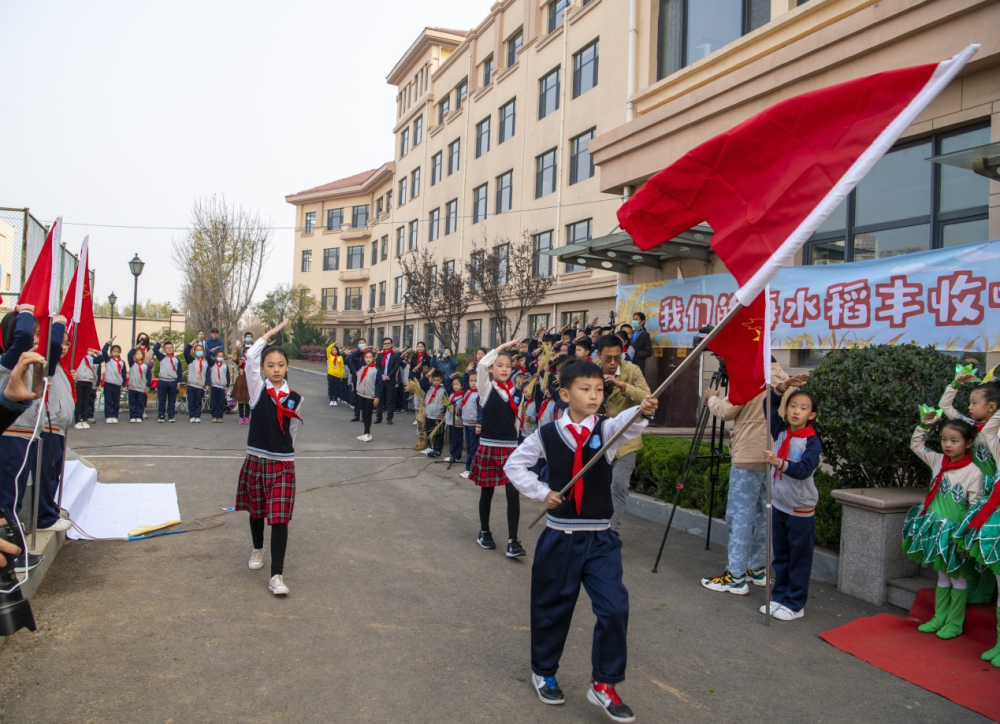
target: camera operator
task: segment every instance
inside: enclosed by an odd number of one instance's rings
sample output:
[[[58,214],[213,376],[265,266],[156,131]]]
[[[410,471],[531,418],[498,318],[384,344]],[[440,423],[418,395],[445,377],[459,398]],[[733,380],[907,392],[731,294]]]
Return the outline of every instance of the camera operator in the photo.
[[[726,524],[729,532],[728,553],[728,566],[722,575],[702,579],[702,585],[710,590],[744,595],[749,593],[748,581],[760,586],[765,586],[765,575],[768,558],[766,548],[766,478],[769,469],[765,459],[767,444],[767,426],[764,409],[765,391],[743,406],[733,405],[727,398],[721,398],[717,389],[707,388],[703,396],[712,414],[721,421],[733,421],[729,446],[731,461],[726,516]],[[779,385],[789,378],[776,362],[771,363],[772,384]]]
[[[598,413],[614,418],[639,405],[650,392],[640,367],[623,359],[623,341],[613,333],[601,337],[597,344],[598,362],[604,375],[604,400]],[[642,448],[642,439],[639,435],[633,440],[623,444],[618,448],[612,471],[612,495],[614,510],[611,520],[611,529],[618,535],[627,502],[630,478],[635,467],[636,451]]]

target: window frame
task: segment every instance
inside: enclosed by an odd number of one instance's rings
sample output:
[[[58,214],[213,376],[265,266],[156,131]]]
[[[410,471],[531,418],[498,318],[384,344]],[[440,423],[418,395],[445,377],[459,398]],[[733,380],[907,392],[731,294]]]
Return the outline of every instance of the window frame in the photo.
[[[371,242],[371,261],[370,266],[374,267],[378,262],[378,250],[379,243],[377,239],[376,239]]]
[[[566,245],[569,245],[584,241],[587,241],[593,238],[593,218],[579,220],[566,225]],[[565,273],[571,273],[587,269],[586,265],[581,265],[565,262]],[[582,224],[587,224],[586,228],[587,234],[585,238],[579,236],[574,232]]]
[[[313,233],[315,227],[316,213],[315,211],[305,212],[304,231],[305,234],[309,234]]]
[[[547,27],[550,34],[562,27],[565,21],[565,13],[571,5],[571,0],[550,0],[547,5],[548,13],[548,18]]]
[[[436,241],[440,235],[440,207],[430,210],[428,217],[428,241],[431,242]]]
[[[507,57],[507,68],[511,67],[517,64],[519,61],[518,55],[520,50],[523,46],[523,27],[520,27],[506,39]]]
[[[321,288],[321,311],[337,311],[338,307],[338,287]],[[332,306],[328,305],[328,302],[332,296]],[[332,295],[327,293],[332,291]]]
[[[498,125],[498,145],[514,137],[516,130],[516,97],[501,106],[498,111],[499,124]],[[505,129],[507,124],[508,116],[505,111],[510,107],[509,119],[510,131],[509,135],[505,135]]]
[[[542,254],[541,252],[552,249],[554,241],[554,229],[553,229],[532,234],[533,247],[532,278],[539,278],[551,276],[553,271],[552,256]],[[548,245],[543,247],[541,245],[542,239],[547,236]],[[547,269],[543,272],[541,268],[543,261]]]
[[[444,123],[446,117],[450,112],[450,92],[442,100],[438,102],[438,124],[441,125]]]
[[[386,307],[386,280],[382,280],[378,282],[379,287],[378,294],[378,307]]]
[[[486,57],[482,63],[483,71],[483,87],[489,86],[492,83],[495,72],[494,57],[492,53]]]
[[[403,175],[398,182],[398,191],[397,189],[398,205],[401,207],[407,203],[409,178],[407,175]]]
[[[409,127],[402,129],[400,136],[400,158],[405,157],[409,152]]]
[[[387,261],[388,257],[388,251],[389,235],[385,234],[381,240],[380,261]]]
[[[513,199],[513,169],[511,169],[496,177],[496,189],[495,212],[496,215],[512,211]],[[507,192],[506,204],[502,203],[505,187]]]
[[[558,172],[558,148],[555,147],[536,156],[535,199],[540,199],[556,191],[559,183]],[[545,166],[545,159],[551,155],[552,159],[551,169],[552,177],[551,187],[547,192],[543,187],[545,180],[545,174],[548,167]]]
[[[573,54],[573,100],[587,92],[597,87],[599,82],[599,38],[596,38],[578,51]],[[583,55],[593,47],[594,53],[592,61],[593,73],[593,79],[592,83],[588,88],[581,90],[584,66]]]
[[[482,347],[482,319],[469,319],[467,322],[467,350],[470,351]]]
[[[561,66],[558,66],[539,78],[538,120],[541,120],[559,110],[560,104],[561,76]],[[550,109],[545,100],[550,91],[552,92],[553,104]],[[554,85],[550,87],[547,81],[554,75],[555,77]]]
[[[463,108],[465,100],[468,96],[469,86],[468,78],[465,78],[455,86],[456,99],[455,110],[457,112]]]
[[[473,196],[473,206],[472,223],[474,225],[486,220],[488,216],[488,181],[476,187],[472,190]]]
[[[444,235],[446,236],[457,232],[458,208],[458,199],[456,198],[445,203],[445,226]]]
[[[363,291],[363,287],[345,287],[345,293],[344,298],[345,302],[344,311],[362,311]],[[355,293],[351,294],[354,289]]]
[[[596,136],[596,127],[594,127],[570,139],[570,150],[571,154],[570,163],[570,172],[569,185],[574,185],[593,178],[596,174],[596,170],[592,154],[589,153],[589,141],[592,141]],[[588,137],[588,146],[587,150],[583,151],[590,159],[589,170],[589,175],[583,178],[579,178],[578,166],[580,154],[579,143],[584,137]]]
[[[307,250],[302,250],[301,258],[300,271],[303,273],[311,272],[312,260],[312,249]]]
[[[365,249],[365,245],[352,245],[347,247],[347,264],[346,269],[351,270],[364,268]]]
[[[327,230],[334,231],[339,231],[343,225],[344,213],[343,207],[339,207],[341,208],[327,209]],[[336,225],[332,224],[336,216],[336,212],[339,212],[340,223]]]
[[[396,232],[396,256],[399,257],[405,252],[406,240],[406,230],[405,225],[397,227]]]
[[[409,238],[407,251],[412,251],[418,249],[419,239],[419,224],[417,220],[413,220],[409,222]]]
[[[337,246],[323,249],[323,254],[322,271],[339,271],[340,250]],[[330,263],[330,259],[332,259],[332,264]]]
[[[442,180],[443,160],[443,151],[440,151],[431,157],[431,178],[430,182],[432,187],[434,186]]]
[[[403,290],[403,279],[402,275],[394,277],[394,295],[393,293],[394,304],[398,304],[402,302]]]
[[[420,194],[421,168],[418,166],[411,171],[410,178],[410,196],[411,200],[418,198]]]
[[[352,206],[352,228],[364,228],[367,226],[370,216],[370,208],[369,204]]]
[[[449,155],[448,168],[448,177],[458,172],[461,167],[461,138],[457,138],[448,144]]]
[[[483,120],[476,124],[476,157],[477,159],[489,152],[490,148],[491,124],[491,115],[487,115]]]
[[[413,146],[414,148],[422,142],[423,138],[423,118],[422,114],[417,116],[414,120]]]

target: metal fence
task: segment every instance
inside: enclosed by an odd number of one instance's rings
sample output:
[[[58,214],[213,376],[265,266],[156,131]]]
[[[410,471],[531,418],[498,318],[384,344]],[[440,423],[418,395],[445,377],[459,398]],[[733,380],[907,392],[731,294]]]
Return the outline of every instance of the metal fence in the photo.
[[[33,216],[27,208],[23,209],[0,207],[0,295],[2,299],[0,310],[7,311],[13,309],[22,287],[42,248],[49,229]],[[59,279],[60,298],[64,297],[78,262],[78,257],[66,249],[65,244],[58,250],[57,264]],[[95,276],[91,269],[90,289],[94,290]]]

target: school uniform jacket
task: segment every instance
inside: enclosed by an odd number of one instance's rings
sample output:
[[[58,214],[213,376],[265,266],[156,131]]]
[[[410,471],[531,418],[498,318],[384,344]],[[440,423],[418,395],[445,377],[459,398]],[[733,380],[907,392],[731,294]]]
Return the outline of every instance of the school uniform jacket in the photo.
[[[225,361],[221,363],[211,361],[208,373],[209,384],[214,388],[225,389],[229,387],[230,381],[229,367]]]
[[[159,374],[159,380],[162,382],[177,382],[181,371],[180,360],[174,355],[168,356],[160,351],[161,345],[158,341],[153,348],[153,353],[156,359],[160,361]]]
[[[478,392],[469,390],[465,392],[461,403],[460,412],[461,419],[464,426],[475,426],[478,420],[479,406],[479,401]]]
[[[54,402],[52,395],[55,388],[55,376],[60,369],[59,359],[66,326],[61,323],[56,323],[51,326],[48,375],[53,378],[53,385],[50,391],[48,413],[42,421],[43,429],[48,432],[59,432],[57,419],[65,419],[65,414],[60,414],[59,406],[68,405],[68,420],[71,425],[75,406],[72,395],[72,391],[67,382],[68,402],[64,399],[65,395],[58,395]],[[12,371],[23,352],[29,351],[34,345],[34,318],[31,312],[23,312],[18,315],[15,325],[14,341],[0,360],[0,391],[6,388]],[[3,434],[27,438],[31,436],[43,406],[41,400],[35,400],[8,428]],[[27,379],[29,388],[32,384],[34,371],[29,368]]]
[[[98,381],[98,372],[95,366],[99,364],[102,358],[98,355],[94,356],[86,355],[81,359],[76,371],[76,382],[89,382],[96,385]]]
[[[187,384],[190,386],[203,387],[208,384],[208,371],[210,363],[203,355],[200,359],[191,353],[192,344],[186,344],[184,350],[184,358],[188,365],[187,374]]]
[[[128,390],[138,392],[145,392],[152,382],[152,365],[149,363],[138,363],[133,360],[129,369],[128,380]]]
[[[378,369],[375,365],[369,367],[363,366],[357,370],[356,389],[356,394],[369,399],[377,398],[381,400],[384,393],[384,383]]]
[[[126,362],[120,358],[113,358],[109,357],[105,364],[105,373],[104,380],[105,386],[110,385],[121,387],[127,385],[127,372],[128,370]]]
[[[432,386],[425,396],[425,410],[427,419],[439,420],[443,418],[445,410],[444,402],[447,398],[443,386]]]

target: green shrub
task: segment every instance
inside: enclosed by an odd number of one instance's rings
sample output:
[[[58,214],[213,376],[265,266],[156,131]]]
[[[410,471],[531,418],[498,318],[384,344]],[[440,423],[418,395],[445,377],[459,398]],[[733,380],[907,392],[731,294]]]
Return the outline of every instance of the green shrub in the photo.
[[[811,376],[805,388],[818,399],[819,414],[816,428],[822,442],[824,459],[832,468],[842,487],[909,487],[927,485],[928,473],[926,467],[909,449],[910,434],[919,420],[918,404],[935,405],[946,386],[954,378],[956,358],[932,348],[907,345],[878,345],[862,348],[850,348],[831,352]],[[967,391],[957,403],[960,410],[967,406]]]
[[[297,359],[299,352],[299,345],[294,342],[287,342],[280,346],[284,352],[288,355],[289,359]]]
[[[842,510],[842,505],[831,497],[832,490],[844,487],[836,477],[821,470],[817,470],[814,475],[814,479],[819,495],[815,516],[816,538],[816,545],[838,551],[839,549],[841,532]]]

